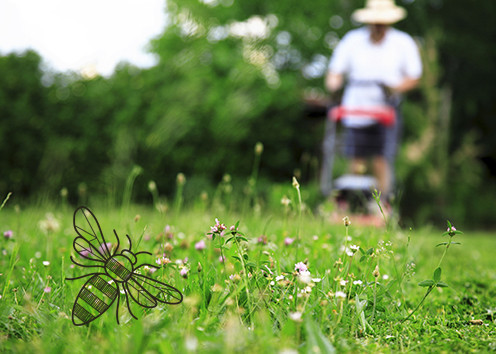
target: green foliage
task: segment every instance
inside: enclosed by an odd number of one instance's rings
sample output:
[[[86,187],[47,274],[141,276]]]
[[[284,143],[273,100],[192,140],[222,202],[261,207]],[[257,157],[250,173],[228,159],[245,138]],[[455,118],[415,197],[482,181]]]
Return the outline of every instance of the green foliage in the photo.
[[[151,42],[151,51],[158,57],[158,65],[148,69],[139,69],[123,62],[110,77],[86,77],[73,73],[62,74],[43,71],[40,57],[32,51],[0,57],[0,130],[2,137],[0,144],[0,193],[13,192],[14,197],[47,196],[53,198],[63,189],[69,202],[86,202],[89,197],[107,196],[113,206],[131,200],[148,201],[151,197],[147,189],[149,181],[154,180],[162,196],[154,204],[164,205],[173,197],[176,175],[182,171],[189,181],[181,194],[186,204],[204,190],[212,197],[216,186],[225,174],[232,176],[237,192],[248,196],[246,204],[275,204],[270,182],[287,182],[294,174],[304,182],[317,180],[323,126],[322,121],[305,117],[302,97],[308,92],[324,94],[322,84],[327,60],[338,40],[355,25],[349,19],[353,10],[364,5],[364,0],[299,2],[170,0],[166,5],[170,20],[163,33]],[[439,222],[449,216],[468,225],[492,225],[491,206],[496,186],[494,179],[494,116],[492,68],[493,64],[494,2],[483,1],[467,13],[465,1],[455,0],[448,5],[435,0],[397,1],[408,10],[409,18],[397,26],[418,37],[424,60],[425,73],[420,90],[409,96],[404,105],[404,144],[398,160],[399,208],[407,223]],[[244,185],[252,178],[254,159],[257,165],[258,184],[245,192]],[[135,166],[143,168],[130,191],[125,185]],[[263,158],[254,157],[253,148],[258,141],[264,144]],[[258,23],[255,34],[248,35],[249,24]],[[312,194],[311,208],[320,202],[319,197]]]

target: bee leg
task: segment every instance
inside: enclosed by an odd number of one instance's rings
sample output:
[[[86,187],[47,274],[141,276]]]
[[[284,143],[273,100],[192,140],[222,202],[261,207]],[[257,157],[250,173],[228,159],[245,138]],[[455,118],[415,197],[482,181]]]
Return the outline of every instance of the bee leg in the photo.
[[[126,302],[127,304],[128,310],[132,317],[137,320],[138,319],[133,313],[130,307],[128,295],[128,291],[129,291],[127,287],[127,283],[126,282],[123,286],[126,298]]]
[[[74,260],[72,256],[70,256],[71,261],[76,265],[84,268],[94,268],[98,267],[99,268],[104,268],[100,265],[84,265],[79,263]]]
[[[116,315],[116,320],[118,325],[120,324],[119,321],[119,313],[120,297],[120,290],[119,286],[116,281],[117,291],[117,298]]]
[[[91,276],[98,274],[101,274],[99,273],[92,273],[84,275],[78,277],[72,278],[64,278],[67,280],[75,280],[80,279]]]

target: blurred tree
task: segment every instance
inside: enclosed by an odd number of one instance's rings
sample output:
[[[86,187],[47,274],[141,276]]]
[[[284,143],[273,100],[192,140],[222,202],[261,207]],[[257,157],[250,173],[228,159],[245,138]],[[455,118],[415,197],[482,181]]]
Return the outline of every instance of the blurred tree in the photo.
[[[10,191],[26,193],[32,191],[38,182],[36,178],[47,137],[44,131],[44,118],[47,111],[47,89],[40,83],[43,74],[40,68],[41,59],[39,55],[31,50],[20,54],[10,54],[4,57],[0,57],[0,98],[0,130],[2,138],[0,140],[0,169],[2,173],[0,180],[0,192],[4,195]]]

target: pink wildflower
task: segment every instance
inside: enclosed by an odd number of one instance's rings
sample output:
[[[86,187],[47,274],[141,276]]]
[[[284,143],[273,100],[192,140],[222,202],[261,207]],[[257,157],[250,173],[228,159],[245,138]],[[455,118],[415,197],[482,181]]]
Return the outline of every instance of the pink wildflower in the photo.
[[[295,270],[299,272],[298,273],[304,272],[308,271],[308,269],[307,265],[302,262],[299,262],[295,264]]]
[[[217,217],[215,220],[215,225],[211,227],[211,232],[214,233],[220,233],[226,229],[226,227],[225,225],[220,223]],[[221,235],[222,237],[222,234]]]
[[[259,236],[259,237],[257,242],[262,244],[265,245],[266,245],[268,241],[267,236],[263,235]]]
[[[44,290],[45,293],[50,293],[52,290],[52,288],[50,287],[45,287]]]
[[[166,225],[166,226],[164,230],[165,236],[170,239],[171,239],[175,236],[174,235],[173,233],[170,225]]]
[[[451,236],[455,235],[456,231],[456,228],[453,226],[451,226],[447,228],[447,231],[450,236]]]
[[[291,245],[294,241],[294,239],[289,237],[286,237],[284,240],[284,244],[287,246]]]
[[[189,269],[185,267],[183,267],[180,271],[180,274],[183,278],[187,278],[188,277]]]
[[[6,231],[5,231],[3,235],[4,235],[5,239],[11,239],[13,236],[13,232],[12,230],[8,230]]]
[[[201,251],[205,249],[206,249],[206,244],[204,240],[202,240],[196,243],[195,244],[195,249],[199,251]]]
[[[169,258],[165,257],[161,257],[157,259],[156,262],[159,265],[166,265],[172,262],[171,261]]]

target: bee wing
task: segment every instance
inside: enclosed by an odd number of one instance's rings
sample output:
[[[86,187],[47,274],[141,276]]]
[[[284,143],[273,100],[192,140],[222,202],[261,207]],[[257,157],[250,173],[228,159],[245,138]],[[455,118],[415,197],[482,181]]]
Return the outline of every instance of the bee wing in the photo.
[[[99,252],[98,248],[96,248],[84,238],[79,236],[74,239],[73,243],[73,247],[77,254],[83,258],[95,261],[105,262],[105,258]]]
[[[137,273],[133,273],[132,277],[128,280],[128,286],[134,288],[135,292],[130,291],[130,294],[137,303],[145,307],[155,307],[158,302],[169,304],[178,304],[182,302],[183,296],[181,292],[172,286],[159,281]],[[141,296],[141,298],[136,298]]]
[[[107,243],[97,219],[91,210],[81,205],[74,213],[73,222],[74,229],[79,236],[74,241],[74,249],[81,255],[80,251],[84,252],[91,252],[91,257],[95,257],[104,260],[112,257],[111,244]]]

